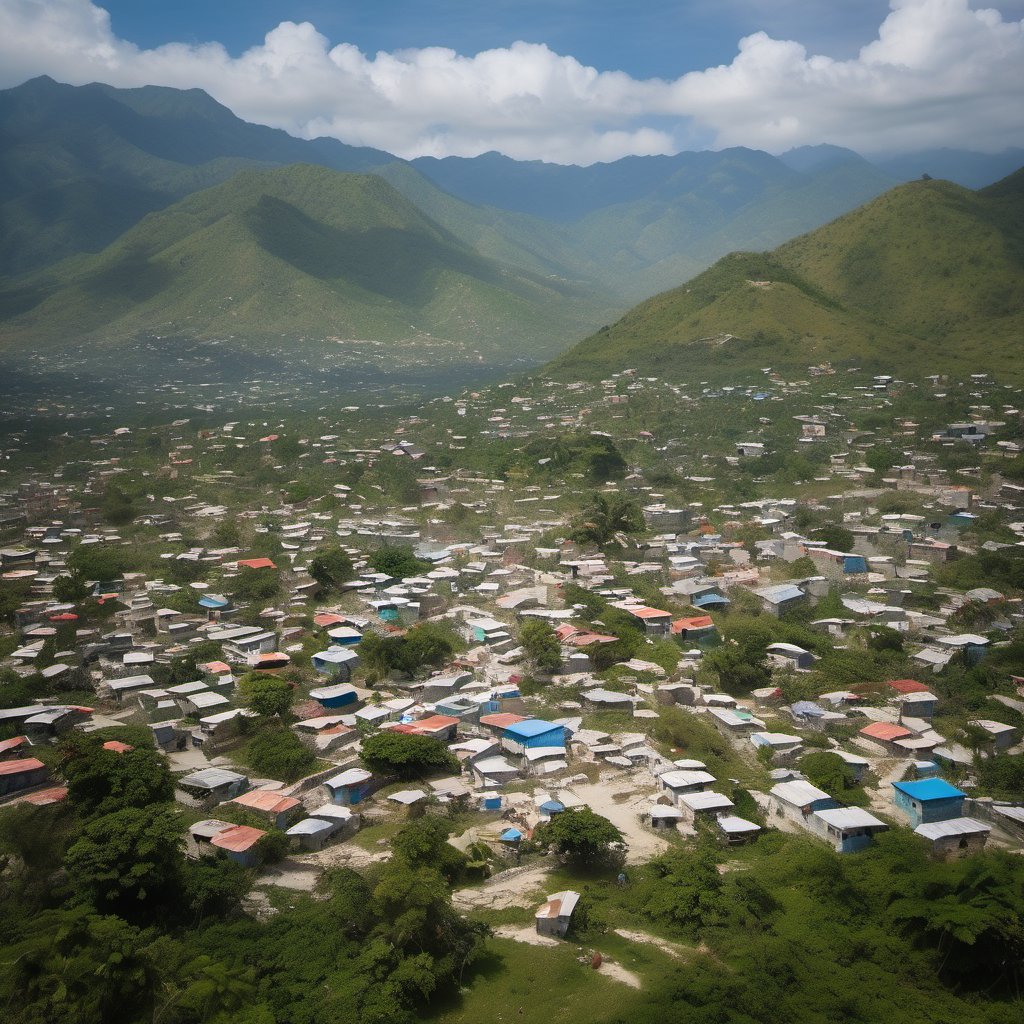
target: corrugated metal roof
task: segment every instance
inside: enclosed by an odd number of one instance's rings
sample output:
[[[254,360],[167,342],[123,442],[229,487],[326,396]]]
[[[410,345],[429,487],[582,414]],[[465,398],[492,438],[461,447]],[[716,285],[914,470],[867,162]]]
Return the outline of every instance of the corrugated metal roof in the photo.
[[[916,834],[933,841],[944,838],[968,835],[987,834],[991,831],[991,827],[969,817],[962,817],[936,822],[924,823],[913,830]]]

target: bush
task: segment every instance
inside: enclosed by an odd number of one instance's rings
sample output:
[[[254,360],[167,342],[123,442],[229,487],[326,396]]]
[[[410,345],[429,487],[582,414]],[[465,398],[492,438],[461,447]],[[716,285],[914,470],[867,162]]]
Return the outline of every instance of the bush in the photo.
[[[429,737],[412,735],[390,731],[382,731],[365,738],[362,743],[361,758],[366,767],[377,774],[396,775],[404,779],[417,778],[429,773],[459,774],[461,767],[457,759],[440,740]]]
[[[245,755],[246,762],[251,770],[263,776],[284,782],[293,782],[310,774],[316,764],[315,755],[290,730],[283,727],[265,728],[257,732],[248,743]]]

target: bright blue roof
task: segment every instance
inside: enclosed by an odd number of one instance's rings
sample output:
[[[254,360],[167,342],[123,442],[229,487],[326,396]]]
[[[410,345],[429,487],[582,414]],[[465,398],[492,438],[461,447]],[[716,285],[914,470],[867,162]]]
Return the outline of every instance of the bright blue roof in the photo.
[[[555,730],[562,730],[563,727],[547,721],[534,719],[529,719],[506,726],[505,733],[526,738],[534,737]]]
[[[965,797],[964,793],[939,777],[915,781],[893,783],[894,788],[917,800],[926,801],[959,797]]]
[[[517,841],[523,839],[523,833],[519,830],[513,827],[511,827],[501,834],[500,839],[502,841]]]
[[[560,812],[565,810],[564,806],[560,801],[550,800],[544,803],[540,806],[540,810],[546,812]]]
[[[716,604],[730,604],[730,600],[721,595],[711,593],[700,595],[691,599],[691,604],[701,608]]]

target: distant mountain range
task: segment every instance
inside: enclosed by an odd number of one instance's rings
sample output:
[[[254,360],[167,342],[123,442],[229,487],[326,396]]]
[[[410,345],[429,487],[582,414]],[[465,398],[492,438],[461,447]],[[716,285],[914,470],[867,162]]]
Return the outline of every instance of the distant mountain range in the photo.
[[[299,140],[282,131],[246,123],[201,91],[151,87],[123,90],[100,84],[72,88],[44,77],[0,93],[0,348],[49,348],[175,332],[199,338],[277,338],[280,343],[364,339],[397,344],[450,341],[482,361],[511,365],[550,357],[640,299],[680,283],[735,249],[769,249],[881,194],[907,176],[956,174],[974,184],[999,177],[1008,162],[1024,163],[1024,152],[990,156],[949,150],[875,164],[840,146],[803,147],[778,157],[745,148],[628,159],[585,167],[519,162],[492,153],[474,158],[399,160],[378,150],[347,146],[333,139]],[[366,177],[343,182],[352,173],[385,180],[391,188],[374,186]]]
[[[339,173],[320,166],[291,165],[271,170],[250,170],[147,216],[98,254],[74,257],[20,279],[0,294],[0,320],[7,340],[40,349],[60,345],[72,336],[102,346],[154,333],[176,337],[244,339],[252,348],[284,338],[306,342],[305,358],[341,341],[403,342],[408,348],[442,339],[464,354],[494,362],[511,350],[520,361],[548,351],[553,329],[578,330],[580,297],[568,286],[487,260],[432,221],[379,176]]]
[[[682,286],[654,297],[557,358],[547,369],[560,377],[591,377],[631,367],[678,379],[721,381],[738,372],[770,367],[796,372],[827,361],[837,368],[854,365],[891,373],[994,372],[1004,379],[1022,380],[1021,341],[1024,330],[1024,173],[1024,169],[977,193],[946,181],[918,181],[898,186],[859,209],[766,253],[733,253]]]

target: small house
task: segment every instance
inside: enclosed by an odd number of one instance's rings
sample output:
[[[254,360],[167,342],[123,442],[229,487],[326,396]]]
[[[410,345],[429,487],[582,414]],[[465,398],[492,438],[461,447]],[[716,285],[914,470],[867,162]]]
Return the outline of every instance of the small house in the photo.
[[[342,806],[352,806],[358,804],[373,792],[373,777],[370,771],[360,768],[351,768],[325,781],[324,785],[329,792],[332,803]]]
[[[811,830],[817,832],[840,853],[856,852],[868,846],[876,833],[885,830],[888,826],[866,810],[856,807],[836,807],[813,812],[808,821]]]
[[[359,654],[350,648],[337,645],[331,645],[325,650],[314,654],[311,659],[314,670],[319,674],[347,682],[351,675],[352,671],[359,663]]]
[[[564,891],[549,896],[547,902],[540,907],[535,914],[536,930],[538,934],[562,938],[566,935],[571,924],[571,919],[580,898],[580,894],[572,891]]]
[[[189,805],[208,807],[231,799],[249,789],[250,783],[246,776],[221,767],[211,767],[190,774],[179,779],[175,796],[181,802]]]
[[[231,860],[246,868],[258,866],[260,861],[259,842],[268,834],[263,830],[242,825],[231,825],[214,835],[210,840],[210,845],[222,851]]]
[[[0,761],[0,796],[4,796],[42,784],[47,780],[48,770],[43,762],[35,758],[15,758]]]
[[[958,817],[939,821],[924,822],[914,829],[915,834],[931,843],[931,854],[942,860],[960,859],[983,850],[991,831],[991,827],[969,817]]]
[[[274,828],[283,829],[301,810],[301,802],[296,798],[284,795],[277,791],[260,789],[250,791],[232,799],[230,803],[243,807],[266,819]]]
[[[783,817],[807,827],[809,816],[818,811],[832,809],[838,806],[837,802],[828,794],[804,780],[797,779],[776,784],[770,791],[776,815]]]
[[[934,778],[917,781],[897,782],[892,784],[895,791],[894,798],[896,807],[904,813],[914,828],[922,824],[945,821],[955,818],[961,817],[965,794],[940,778]]]

